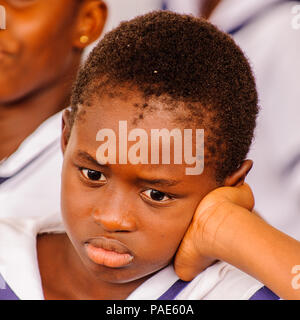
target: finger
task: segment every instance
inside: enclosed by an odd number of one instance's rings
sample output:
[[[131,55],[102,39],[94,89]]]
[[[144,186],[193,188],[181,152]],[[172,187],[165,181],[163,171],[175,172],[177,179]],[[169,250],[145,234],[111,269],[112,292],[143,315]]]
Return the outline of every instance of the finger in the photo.
[[[183,239],[179,248],[177,251],[174,261],[174,268],[176,273],[182,281],[190,281],[201,272],[213,263],[213,259],[201,255],[199,251],[194,244],[195,238],[191,229],[188,229],[187,233]]]
[[[186,254],[185,255],[184,250],[179,250],[181,251],[178,251],[175,257],[174,266],[175,271],[179,278],[184,281],[190,281],[193,279],[200,273],[212,264],[214,261],[211,259],[203,256],[190,254]]]

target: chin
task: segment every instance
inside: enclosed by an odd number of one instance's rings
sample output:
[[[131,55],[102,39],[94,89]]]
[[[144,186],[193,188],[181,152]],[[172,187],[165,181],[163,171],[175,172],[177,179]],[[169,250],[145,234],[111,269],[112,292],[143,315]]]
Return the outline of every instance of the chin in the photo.
[[[11,104],[22,100],[26,94],[17,89],[16,87],[12,88],[6,85],[2,85],[2,82],[0,78],[0,103],[5,104]]]
[[[142,278],[147,278],[156,272],[158,270],[152,270],[147,272],[138,270],[135,265],[129,265],[125,267],[117,268],[112,268],[104,266],[98,265],[94,266],[89,268],[94,277],[102,281],[108,282],[114,284],[125,284],[144,279]]]

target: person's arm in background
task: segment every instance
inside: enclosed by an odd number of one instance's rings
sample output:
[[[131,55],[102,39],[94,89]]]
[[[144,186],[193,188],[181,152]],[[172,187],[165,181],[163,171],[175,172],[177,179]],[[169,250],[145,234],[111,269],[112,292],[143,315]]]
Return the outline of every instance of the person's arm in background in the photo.
[[[300,254],[300,243],[269,225],[258,216],[251,212],[254,202],[250,188],[245,184],[239,187],[225,187],[214,190],[203,199],[196,210],[193,220],[178,250],[175,260],[175,271],[182,280],[189,281],[216,260],[223,260],[233,265],[254,277],[263,283],[280,297],[284,299],[300,299],[300,272]]]

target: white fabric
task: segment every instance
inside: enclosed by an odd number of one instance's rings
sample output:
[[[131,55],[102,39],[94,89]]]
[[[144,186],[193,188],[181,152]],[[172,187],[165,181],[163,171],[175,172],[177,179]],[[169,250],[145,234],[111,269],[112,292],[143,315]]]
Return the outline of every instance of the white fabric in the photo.
[[[62,153],[60,149],[61,119],[61,112],[47,120],[27,138],[24,141],[15,153],[0,165],[0,177],[8,177],[16,174],[15,176],[0,185],[0,217],[34,217],[42,215],[54,214],[58,216],[56,212],[60,212],[60,180],[62,161]],[[23,170],[18,173],[23,167],[42,152],[45,149],[44,153]]]
[[[218,262],[201,273],[182,290],[174,300],[249,300],[263,285],[259,282],[236,268],[224,262]],[[175,272],[173,266],[169,266],[162,270],[149,279],[133,292],[127,299],[130,300],[156,300],[170,288],[178,279],[178,277]]]
[[[256,209],[265,219],[276,227],[300,240],[300,163],[289,172],[284,171],[293,159],[300,155],[300,132],[299,128],[300,114],[299,102],[300,98],[300,61],[299,57],[300,47],[300,31],[292,28],[291,24],[293,17],[292,8],[297,2],[288,2],[277,6],[265,13],[234,35],[234,38],[248,57],[254,70],[256,78],[261,108],[254,142],[248,157],[254,160],[254,167],[250,173],[247,181],[253,189],[256,200]],[[224,31],[228,31],[237,26],[259,9],[276,0],[223,0],[215,10],[210,20]]]
[[[178,0],[162,0],[161,2],[166,4],[168,10],[180,13],[197,15],[199,12],[199,0],[184,0],[186,1]]]
[[[54,214],[33,219],[3,218],[0,217],[0,272],[7,283],[10,287],[21,300],[40,300],[44,299],[40,276],[37,259],[36,244],[36,237],[38,233],[53,232],[63,232],[64,229],[60,220]],[[248,299],[263,286],[261,283],[233,267],[223,262],[219,262],[206,270],[198,276],[178,295],[176,299],[189,299],[194,300],[205,299],[209,300],[214,299]],[[145,282],[128,297],[129,300],[153,300],[158,298],[170,288],[172,284],[178,280],[178,278],[172,266],[168,266],[156,274]]]
[[[36,242],[36,236],[38,231],[45,232],[63,232],[64,228],[58,215],[51,214],[38,217],[20,219],[15,217],[4,218],[0,216],[0,271],[6,282],[15,293],[21,300],[40,300],[44,299],[37,259]]]

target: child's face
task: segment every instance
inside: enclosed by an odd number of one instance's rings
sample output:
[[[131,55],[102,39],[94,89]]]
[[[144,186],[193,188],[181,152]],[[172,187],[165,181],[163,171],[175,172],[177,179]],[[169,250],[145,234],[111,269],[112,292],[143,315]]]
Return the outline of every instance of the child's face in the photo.
[[[119,120],[127,120],[128,132],[134,128],[144,129],[150,138],[151,129],[174,128],[184,129],[183,125],[172,121],[173,117],[170,112],[161,110],[162,102],[154,99],[147,108],[153,107],[158,109],[143,112],[135,104],[143,105],[144,101],[138,93],[128,93],[127,98],[102,96],[101,100],[94,100],[91,106],[85,106],[85,111],[75,123],[64,154],[64,162],[62,176],[62,213],[68,235],[86,268],[100,279],[115,283],[123,283],[142,278],[164,267],[170,263],[190,223],[198,203],[205,195],[217,186],[212,173],[206,167],[201,175],[185,175],[186,164],[160,164],[156,165],[146,164],[118,164],[98,165],[96,159],[96,152],[102,142],[96,141],[96,135],[99,130],[105,128],[113,129],[117,137]],[[95,247],[107,249],[118,252],[115,256],[111,252],[106,256]],[[135,143],[129,142],[128,148]],[[117,148],[117,160],[119,153]]]
[[[0,5],[4,6],[6,10],[7,20],[7,30],[0,30],[0,103],[8,103],[22,97],[28,93],[51,84],[60,76],[65,74],[66,70],[70,69],[74,52],[72,42],[74,35],[74,29],[77,0],[53,0],[49,1],[39,0],[0,0]]]

